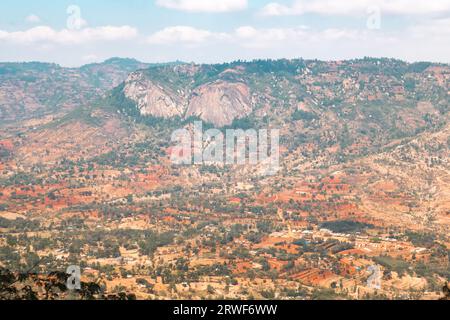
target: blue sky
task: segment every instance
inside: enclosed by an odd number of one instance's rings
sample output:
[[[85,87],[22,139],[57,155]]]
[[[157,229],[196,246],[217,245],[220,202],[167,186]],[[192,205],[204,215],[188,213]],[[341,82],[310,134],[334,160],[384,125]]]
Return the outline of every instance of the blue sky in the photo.
[[[373,56],[392,57],[410,61],[424,60],[450,63],[450,0],[208,0],[57,0],[1,0],[0,5],[0,61],[47,61],[69,66],[75,66],[103,60],[113,56],[132,57],[148,62],[158,62],[178,60],[210,63],[242,59],[265,58],[290,58],[299,57],[331,60]]]

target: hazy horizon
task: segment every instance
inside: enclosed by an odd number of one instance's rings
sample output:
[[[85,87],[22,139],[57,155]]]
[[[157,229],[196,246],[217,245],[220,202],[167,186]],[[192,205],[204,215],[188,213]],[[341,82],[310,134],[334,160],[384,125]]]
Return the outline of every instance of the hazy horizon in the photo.
[[[328,0],[260,0],[228,0],[216,1],[194,0],[174,0],[94,1],[80,0],[76,1],[20,0],[0,2],[0,61],[44,61],[72,67],[106,60],[109,56],[130,56],[142,61],[194,61],[198,63],[215,63],[237,60],[292,58],[302,56],[307,59],[334,60],[346,60],[356,57],[390,57],[407,61],[427,61],[449,63],[450,51],[450,0],[430,0],[425,6],[422,1],[384,0],[338,0],[330,4]]]
[[[0,61],[0,63],[9,63],[13,64],[28,63],[34,63],[55,64],[63,68],[78,68],[89,65],[96,64],[102,64],[114,59],[125,60],[134,60],[140,63],[152,65],[174,64],[178,63],[183,64],[208,65],[212,65],[229,64],[237,62],[247,63],[252,61],[277,60],[296,60],[313,61],[315,60],[323,62],[342,62],[355,60],[374,59],[391,59],[411,64],[418,63],[427,63],[449,65],[450,62],[425,60],[407,61],[409,60],[393,57],[379,57],[371,56],[357,57],[345,59],[320,59],[300,57],[284,58],[265,58],[241,59],[222,61],[208,63],[208,62],[174,60],[162,61],[144,61],[131,57],[112,56],[101,61],[87,63],[71,66],[62,64],[52,61],[27,60],[19,61]]]

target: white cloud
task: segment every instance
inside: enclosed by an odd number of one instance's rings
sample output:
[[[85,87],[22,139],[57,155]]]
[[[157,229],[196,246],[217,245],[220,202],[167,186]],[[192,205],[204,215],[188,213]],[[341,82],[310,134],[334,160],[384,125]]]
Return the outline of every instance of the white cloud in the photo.
[[[440,39],[444,40],[448,42],[448,39],[450,39],[450,18],[443,19],[438,19],[420,23],[409,28],[408,33],[415,37]]]
[[[26,22],[31,23],[40,23],[41,21],[40,17],[34,14],[31,14],[29,15],[25,18]]]
[[[237,44],[246,47],[266,47],[275,45],[280,42],[302,38],[307,36],[306,27],[290,28],[279,28],[257,29],[251,26],[242,26],[229,33],[219,33],[187,26],[171,26],[156,32],[147,38],[147,43],[158,45],[171,45],[186,44],[190,45],[197,44],[208,44],[222,42]]]
[[[199,29],[194,28],[189,26],[174,26],[172,27],[168,27],[157,32],[148,37],[147,42],[151,44],[179,44],[177,43],[198,44],[203,43],[210,40],[219,39],[223,39],[227,37],[227,35],[222,33],[215,33],[207,30]]]
[[[79,30],[73,30],[63,29],[59,31],[53,29],[47,26],[39,26],[23,31],[8,32],[0,30],[0,40],[5,41],[23,44],[43,43],[70,44],[81,44],[89,42],[102,41],[110,41],[130,39],[136,37],[138,33],[136,29],[129,26],[121,26],[117,27],[113,26],[105,26],[93,28],[87,28]]]
[[[164,45],[189,46],[201,44],[212,47],[220,45],[236,48],[265,49],[269,49],[276,48],[281,50],[286,46],[291,46],[299,43],[330,42],[344,40],[363,40],[366,36],[365,31],[360,31],[345,29],[338,29],[312,30],[305,26],[301,26],[289,28],[256,28],[252,26],[241,26],[228,33],[219,33],[187,26],[173,26],[161,30],[153,34],[147,38],[147,43],[154,45]]]
[[[290,46],[299,43],[307,43],[344,40],[361,40],[365,38],[365,32],[346,29],[338,29],[312,30],[305,26],[301,26],[294,28],[263,28],[259,29],[249,26],[244,26],[236,29],[233,35],[234,40],[240,43],[243,47],[254,48],[282,48],[282,46]]]
[[[161,7],[177,10],[189,12],[227,12],[245,10],[248,6],[248,0],[156,0],[156,4]]]
[[[265,48],[273,46],[278,46],[280,42],[290,41],[294,41],[303,38],[307,36],[306,27],[292,28],[279,28],[259,29],[249,26],[243,26],[236,29],[234,33],[234,38],[241,43],[244,47],[257,48]]]
[[[309,13],[328,15],[342,15],[365,14],[369,8],[379,7],[382,13],[397,15],[417,15],[442,14],[450,12],[450,0],[429,0],[425,1],[421,0],[294,0],[291,5],[284,5],[276,2],[270,3],[263,8],[260,13],[267,16],[303,15]]]

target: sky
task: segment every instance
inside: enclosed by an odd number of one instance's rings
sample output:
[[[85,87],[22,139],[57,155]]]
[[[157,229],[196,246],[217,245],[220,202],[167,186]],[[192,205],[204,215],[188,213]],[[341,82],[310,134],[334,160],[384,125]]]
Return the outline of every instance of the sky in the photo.
[[[166,62],[178,60],[189,62],[208,63],[266,58],[297,58],[331,60],[360,58],[365,56],[397,58],[408,61],[450,62],[450,0],[115,0],[1,0],[0,5],[0,62],[35,61],[51,62],[71,67],[105,60],[111,57],[130,57],[146,62]]]

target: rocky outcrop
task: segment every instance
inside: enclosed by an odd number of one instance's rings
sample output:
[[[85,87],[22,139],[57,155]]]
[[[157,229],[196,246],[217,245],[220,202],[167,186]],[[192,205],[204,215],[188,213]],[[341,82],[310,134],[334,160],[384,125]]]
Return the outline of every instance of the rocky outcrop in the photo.
[[[131,74],[125,83],[124,92],[125,96],[136,103],[141,115],[146,116],[151,116],[163,118],[170,118],[184,115],[185,108],[182,97],[173,92],[169,89],[155,83],[147,79],[142,73],[137,72]]]
[[[187,112],[186,117],[197,116],[204,121],[215,125],[221,127],[232,124],[235,119],[239,119],[249,115],[252,111],[249,88],[244,83],[229,83],[222,81],[203,85],[194,90],[190,100]]]
[[[248,86],[243,83],[234,83],[219,80],[215,82],[205,84],[191,90],[187,88],[184,92],[192,92],[190,96],[184,95],[178,90],[173,90],[166,85],[160,84],[147,78],[143,73],[136,72],[131,74],[125,83],[124,90],[125,96],[135,102],[142,115],[164,118],[172,118],[177,116],[187,118],[194,116],[198,117],[204,121],[213,124],[218,127],[222,127],[227,125],[231,125],[235,119],[239,119],[249,115],[252,111],[250,92]]]

